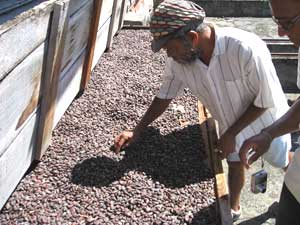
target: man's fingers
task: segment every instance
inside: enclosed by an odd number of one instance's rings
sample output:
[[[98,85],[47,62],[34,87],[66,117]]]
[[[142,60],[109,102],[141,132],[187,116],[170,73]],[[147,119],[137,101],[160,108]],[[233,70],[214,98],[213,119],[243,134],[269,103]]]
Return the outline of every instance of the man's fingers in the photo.
[[[125,143],[126,143],[128,139],[122,134],[120,135],[118,135],[115,139],[115,149],[116,153],[120,152],[121,149]]]
[[[257,160],[260,156],[256,151],[249,159],[248,162],[249,166],[250,165]]]
[[[250,151],[252,148],[252,146],[246,142],[245,141],[240,149],[239,154],[239,155],[241,163],[244,164],[244,165],[248,170],[249,166],[248,155]]]

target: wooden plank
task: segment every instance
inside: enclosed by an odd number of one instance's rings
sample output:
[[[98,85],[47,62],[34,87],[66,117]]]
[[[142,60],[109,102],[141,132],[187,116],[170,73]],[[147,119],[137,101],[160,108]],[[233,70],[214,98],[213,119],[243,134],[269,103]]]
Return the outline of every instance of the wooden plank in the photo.
[[[113,10],[110,27],[109,29],[107,45],[107,49],[110,49],[111,47],[114,35],[119,31],[120,27],[120,22],[122,7],[122,0],[114,0]]]
[[[82,8],[87,4],[90,3],[91,0],[71,0],[69,4],[69,13],[70,17],[74,16],[74,14],[75,14]]]
[[[106,49],[107,47],[107,41],[108,37],[109,29],[111,18],[109,18],[99,31],[98,31],[96,44],[95,47],[94,55],[92,65],[92,69],[94,68],[102,55]]]
[[[233,223],[230,209],[229,196],[226,179],[223,169],[221,160],[219,155],[215,152],[215,148],[217,141],[217,135],[216,130],[215,123],[213,119],[207,109],[203,106],[201,102],[198,102],[199,121],[206,150],[210,164],[211,169],[215,177],[215,186],[214,186],[217,203],[217,210],[220,216],[220,221],[222,225],[230,225]]]
[[[122,0],[121,10],[120,15],[119,23],[118,27],[119,25],[119,30],[123,28],[122,27],[124,26],[124,18],[126,13],[126,9],[127,5],[126,4],[126,0]]]
[[[81,79],[86,51],[84,50],[81,54],[80,56],[75,63],[71,66],[69,70],[65,71],[65,73],[62,80],[60,80],[57,94],[56,105],[55,113],[54,117],[53,128],[55,127],[63,115],[78,93],[80,89]]]
[[[45,51],[45,44],[43,43],[14,69],[7,77],[0,82],[0,155],[2,155],[8,146],[20,132],[20,128],[37,106],[39,97],[41,95],[40,90],[41,75],[43,68],[43,62]]]
[[[87,86],[90,79],[91,73],[92,64],[94,55],[96,41],[97,37],[98,27],[100,16],[103,0],[95,0],[94,3],[94,9],[92,15],[92,20],[89,29],[89,37],[87,49],[87,53],[83,68],[83,71],[81,85],[81,91],[83,91]]]
[[[94,1],[90,0],[79,10],[78,10],[76,14],[69,18],[68,28],[66,34],[66,38],[63,56],[62,62],[62,66],[61,71],[65,69],[68,65],[72,65],[77,59],[79,55],[82,51],[82,49],[86,48],[88,41],[89,33],[89,29],[86,28],[90,26],[91,21],[93,6],[93,2]]]
[[[51,11],[52,9],[48,4],[47,7],[37,7],[33,9],[28,12],[21,15],[14,20],[8,22],[0,25],[0,47],[1,51],[0,64],[0,81],[32,52],[46,40],[48,33]],[[27,15],[31,13],[31,16]]]
[[[51,32],[49,40],[47,59],[44,78],[42,85],[44,92],[43,98],[41,102],[41,109],[40,122],[38,130],[39,135],[37,139],[37,146],[36,159],[40,160],[42,156],[48,147],[49,146],[52,134],[53,121],[55,108],[55,103],[62,60],[63,52],[68,24],[68,17],[69,19],[68,10],[69,0],[58,2],[54,3],[54,9],[51,28]]]
[[[106,22],[108,18],[112,16],[113,6],[113,2],[115,1],[111,0],[102,0],[102,4],[100,16],[98,27],[98,32],[100,29],[104,24]]]
[[[0,15],[4,13],[8,13],[7,12],[19,7],[20,7],[33,1],[35,0],[0,0]]]
[[[33,113],[24,126],[20,133],[4,154],[0,156],[0,211],[8,199],[11,194],[14,190],[34,159],[34,155],[37,126],[38,120],[37,113],[33,111]]]

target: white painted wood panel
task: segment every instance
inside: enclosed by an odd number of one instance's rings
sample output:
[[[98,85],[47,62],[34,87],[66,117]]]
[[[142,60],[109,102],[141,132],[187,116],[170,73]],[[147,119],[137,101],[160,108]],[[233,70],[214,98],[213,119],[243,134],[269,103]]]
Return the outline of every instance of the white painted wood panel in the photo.
[[[92,66],[92,70],[96,65],[97,63],[100,59],[100,58],[106,49],[107,45],[108,33],[111,20],[111,18],[109,18],[101,28],[98,32],[97,37],[94,54]]]
[[[98,30],[100,29],[107,20],[112,15],[112,11],[114,0],[103,0],[102,5],[100,17],[99,21]]]
[[[123,4],[122,5],[123,0],[114,0],[113,11],[112,17],[111,19],[111,23],[109,29],[108,35],[107,48],[110,48],[112,44],[114,35],[117,33],[120,28],[120,20],[123,13],[122,11],[125,10],[122,8]]]
[[[4,205],[5,203],[20,181],[32,162],[34,158],[34,153],[36,137],[36,133],[38,120],[36,111],[33,113],[24,126],[20,133],[4,154],[0,156],[0,210]]]
[[[75,63],[71,66],[69,70],[66,70],[62,76],[61,75],[62,78],[59,83],[57,96],[56,103],[56,108],[54,116],[53,129],[54,129],[57,124],[71,103],[78,93],[80,89],[81,80],[84,58],[86,53],[85,49],[81,54],[80,56]]]
[[[65,46],[62,63],[62,69],[60,70],[64,70],[68,65],[72,65],[75,62],[79,55],[82,50],[86,47],[88,39],[90,25],[93,3],[93,2],[91,1],[83,7],[75,14],[70,18],[69,23],[65,45]]]
[[[41,77],[43,66],[43,61],[45,49],[45,45],[42,44],[22,62],[4,79],[0,83],[0,155],[2,155],[7,147],[15,138],[19,134],[21,126],[36,107],[38,103],[40,88]]]

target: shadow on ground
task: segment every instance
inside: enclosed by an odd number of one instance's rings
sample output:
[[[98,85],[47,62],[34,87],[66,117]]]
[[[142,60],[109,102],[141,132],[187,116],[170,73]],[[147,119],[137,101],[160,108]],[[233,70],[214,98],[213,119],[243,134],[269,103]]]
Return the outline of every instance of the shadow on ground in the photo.
[[[198,212],[195,214],[190,224],[191,225],[207,225],[207,220],[208,222],[210,218],[215,218],[220,217],[217,215],[216,208],[216,202],[214,202],[214,203]],[[216,224],[214,225],[218,225],[220,224]]]
[[[237,223],[237,225],[260,225],[265,224],[268,220],[272,218],[276,218],[277,213],[278,209],[278,202],[276,201],[269,207],[267,211],[261,214],[247,220],[242,221],[244,222]]]
[[[197,183],[203,180],[211,179],[212,175],[206,164],[204,163],[205,153],[200,150],[204,149],[201,143],[201,133],[199,125],[191,125],[164,136],[160,134],[158,130],[151,127],[145,132],[142,138],[135,143],[124,149],[124,158],[119,162],[105,156],[87,159],[73,167],[71,181],[76,184],[80,184],[84,186],[106,186],[119,179],[127,172],[131,170],[136,170],[143,171],[155,181],[159,182],[167,187],[176,188],[184,187],[186,185]]]

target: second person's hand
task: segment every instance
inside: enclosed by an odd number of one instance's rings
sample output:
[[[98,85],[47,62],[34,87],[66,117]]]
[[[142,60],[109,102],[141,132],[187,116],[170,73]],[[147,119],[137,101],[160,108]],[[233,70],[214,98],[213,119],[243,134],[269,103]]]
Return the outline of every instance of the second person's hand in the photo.
[[[116,153],[118,153],[120,152],[122,148],[126,147],[131,143],[136,140],[138,135],[133,131],[131,130],[126,130],[120,133],[120,134],[116,136],[114,143],[114,149]]]
[[[239,152],[239,156],[241,161],[248,170],[250,166],[253,162],[254,162],[265,153],[267,152],[269,148],[272,141],[272,140],[269,135],[263,132],[260,133],[246,140],[241,147]]]

